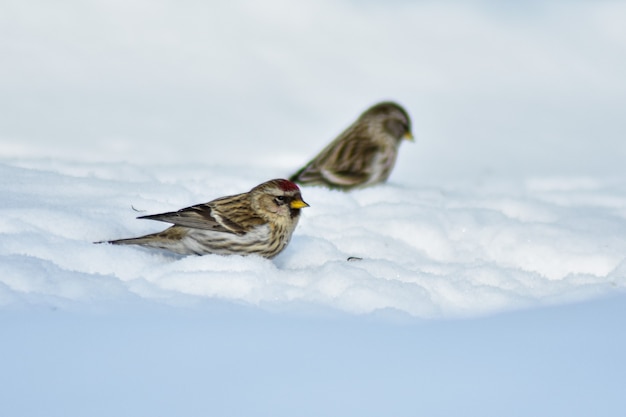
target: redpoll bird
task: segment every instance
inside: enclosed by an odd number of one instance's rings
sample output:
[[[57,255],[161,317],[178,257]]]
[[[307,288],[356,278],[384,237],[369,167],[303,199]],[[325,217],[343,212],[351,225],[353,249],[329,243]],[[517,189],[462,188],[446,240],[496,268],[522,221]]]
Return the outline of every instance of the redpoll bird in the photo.
[[[332,188],[347,190],[354,188],[365,187],[386,181],[395,165],[398,149],[402,139],[412,139],[410,118],[405,110],[398,104],[391,102],[383,102],[373,106],[367,110],[351,125],[304,167],[290,177],[290,180],[305,185],[320,185]]]
[[[108,241],[113,244],[134,244],[147,247],[165,249],[182,255],[195,254],[201,255],[210,253],[223,255],[238,254],[242,255],[257,254],[267,258],[273,258],[286,247],[297,224],[300,214],[300,209],[309,206],[303,201],[298,185],[284,179],[276,179],[258,185],[248,192],[216,199],[207,203],[196,205],[174,212],[138,217],[142,219],[151,219],[175,224],[164,231],[140,237]]]

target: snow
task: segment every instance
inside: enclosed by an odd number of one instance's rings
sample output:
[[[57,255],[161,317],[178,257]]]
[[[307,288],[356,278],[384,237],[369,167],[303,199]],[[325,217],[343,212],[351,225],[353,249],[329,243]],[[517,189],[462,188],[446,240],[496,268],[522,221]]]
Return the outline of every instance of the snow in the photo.
[[[101,303],[120,297],[189,305],[211,297],[257,306],[261,309],[291,311],[304,305],[356,314],[369,314],[386,309],[419,318],[471,317],[506,310],[589,299],[622,291],[625,287],[626,249],[626,188],[623,182],[576,179],[511,181],[497,187],[464,185],[425,187],[396,182],[348,193],[303,186],[303,197],[312,206],[303,210],[302,220],[288,248],[272,261],[257,257],[225,257],[217,255],[182,257],[142,248],[92,244],[97,241],[133,236],[163,229],[162,223],[135,219],[139,214],[168,211],[251,188],[257,183],[237,178],[245,167],[213,168],[209,165],[184,170],[184,174],[149,175],[159,167],[136,168],[125,164],[91,164],[94,170],[81,172],[73,163],[7,159],[2,166],[2,256],[8,272],[3,276],[2,304],[6,306],[45,305],[64,309],[76,304]],[[213,175],[229,175],[235,185],[212,184]],[[271,178],[270,166],[261,181]],[[188,188],[186,175],[196,179]]]
[[[125,415],[360,415],[623,415],[625,373],[623,322],[626,311],[626,175],[623,108],[626,104],[624,4],[610,1],[501,6],[498,2],[465,3],[355,2],[250,3],[98,2],[81,3],[5,2],[0,13],[2,65],[0,72],[0,360],[0,415],[22,416]],[[412,116],[416,143],[404,143],[389,183],[348,193],[302,186],[306,207],[288,248],[274,259],[215,255],[183,257],[136,247],[93,244],[101,240],[131,237],[164,229],[163,223],[135,219],[141,215],[169,211],[247,190],[268,179],[289,176],[370,105],[385,98],[402,102]]]

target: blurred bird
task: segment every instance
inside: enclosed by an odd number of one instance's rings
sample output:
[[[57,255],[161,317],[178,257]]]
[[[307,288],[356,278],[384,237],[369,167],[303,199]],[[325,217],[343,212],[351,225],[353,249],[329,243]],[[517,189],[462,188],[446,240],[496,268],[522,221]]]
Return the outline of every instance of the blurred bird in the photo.
[[[362,188],[386,181],[394,167],[400,143],[404,139],[412,140],[411,121],[406,111],[398,104],[391,102],[382,102],[369,108],[352,124],[305,166],[290,177],[291,181],[306,185],[320,185],[336,189],[349,190],[355,188]]]
[[[257,254],[267,258],[273,258],[286,247],[298,222],[301,208],[310,206],[302,199],[298,185],[284,179],[275,179],[258,185],[248,192],[216,199],[207,203],[192,206],[173,212],[138,217],[142,219],[156,220],[175,224],[164,231],[140,237],[108,241],[108,243],[123,245],[134,244],[147,247],[164,249],[183,255],[194,254],[201,255],[211,253],[225,255],[237,254],[242,255]]]

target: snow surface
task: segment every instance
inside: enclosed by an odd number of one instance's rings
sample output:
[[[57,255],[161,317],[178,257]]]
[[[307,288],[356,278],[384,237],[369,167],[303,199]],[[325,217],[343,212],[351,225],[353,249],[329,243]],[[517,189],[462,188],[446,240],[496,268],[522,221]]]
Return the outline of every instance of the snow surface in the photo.
[[[82,3],[3,2],[0,7],[2,65],[0,75],[0,416],[187,416],[224,415],[381,416],[624,415],[626,284],[626,122],[622,112],[626,105],[626,5],[622,2],[535,2],[504,6],[499,2],[266,2],[193,3],[91,1]],[[417,143],[403,143],[395,171],[386,185],[347,193],[303,186],[303,198],[309,203],[288,248],[272,261],[257,257],[179,257],[136,247],[97,245],[93,241],[136,236],[166,227],[136,216],[169,211],[249,189],[261,182],[293,173],[368,106],[384,98],[400,101],[412,116]]]
[[[91,242],[155,232],[168,226],[159,223],[135,219],[140,212],[155,213],[169,211],[252,188],[257,182],[247,178],[254,175],[238,175],[245,167],[213,168],[209,165],[192,169],[138,167],[128,164],[86,164],[7,160],[1,167],[3,197],[1,254],[5,268],[0,295],[4,306],[43,305],[64,309],[121,298],[188,304],[212,297],[272,310],[333,309],[356,314],[395,311],[420,318],[468,317],[502,310],[582,300],[623,291],[626,285],[626,183],[578,179],[510,181],[496,187],[463,185],[457,186],[423,187],[394,183],[350,193],[303,187],[303,197],[312,207],[307,208],[288,248],[272,261],[257,257],[224,257],[219,255],[180,257],[137,247],[95,245]],[[272,168],[253,174],[264,180],[272,178]],[[211,178],[222,175],[225,181],[215,184]]]

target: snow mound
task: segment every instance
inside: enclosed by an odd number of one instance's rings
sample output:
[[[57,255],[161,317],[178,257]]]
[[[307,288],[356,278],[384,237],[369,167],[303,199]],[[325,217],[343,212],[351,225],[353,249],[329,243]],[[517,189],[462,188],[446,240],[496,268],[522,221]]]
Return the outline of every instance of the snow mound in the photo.
[[[288,248],[273,261],[257,257],[222,256],[180,257],[136,247],[93,245],[94,241],[134,236],[163,229],[163,223],[136,220],[137,211],[152,213],[175,209],[245,190],[276,175],[260,172],[241,176],[242,167],[142,167],[129,164],[76,163],[31,159],[5,161],[0,166],[0,237],[0,256],[4,271],[0,278],[0,304],[8,308],[32,305],[60,308],[91,308],[135,300],[188,306],[206,300],[219,300],[256,306],[269,310],[336,310],[354,314],[394,311],[420,318],[466,317],[525,307],[583,300],[622,291],[626,285],[626,183],[588,178],[536,178],[519,181],[495,181],[491,185],[466,183],[431,187],[393,183],[349,193],[304,187],[303,196],[309,204]]]

